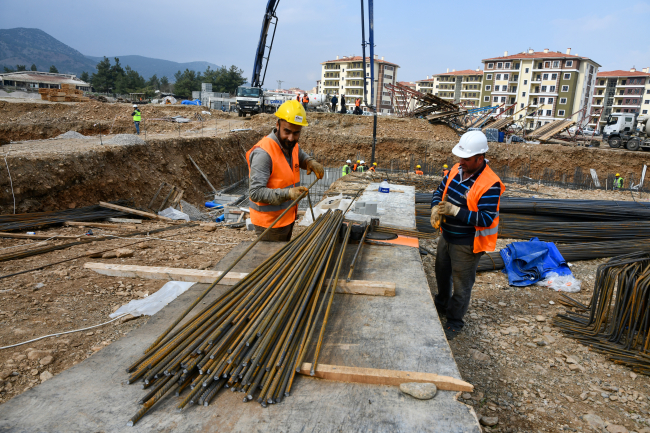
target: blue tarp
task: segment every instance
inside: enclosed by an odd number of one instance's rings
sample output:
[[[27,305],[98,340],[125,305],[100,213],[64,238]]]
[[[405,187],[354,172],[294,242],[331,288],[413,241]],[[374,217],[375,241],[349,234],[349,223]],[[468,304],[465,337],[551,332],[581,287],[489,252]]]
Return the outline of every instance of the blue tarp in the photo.
[[[515,242],[507,245],[507,247],[501,250],[500,254],[504,261],[505,267],[503,271],[508,275],[509,284],[513,286],[526,286],[531,285],[545,278],[550,272],[554,272],[561,276],[571,275],[571,270],[553,242],[542,242],[537,238],[533,238],[526,242]]]
[[[180,103],[183,105],[196,105],[200,106],[201,105],[201,101],[197,99],[193,101],[185,100]]]

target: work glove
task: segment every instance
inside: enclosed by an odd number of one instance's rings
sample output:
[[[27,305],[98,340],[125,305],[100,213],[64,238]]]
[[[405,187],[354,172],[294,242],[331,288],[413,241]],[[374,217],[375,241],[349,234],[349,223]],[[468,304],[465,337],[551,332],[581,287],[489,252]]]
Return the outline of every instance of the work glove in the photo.
[[[460,209],[459,207],[450,203],[446,201],[441,201],[438,206],[439,208],[438,213],[442,215],[453,216],[455,217],[458,213]]]
[[[294,187],[289,189],[289,197],[292,201],[297,199],[303,193],[308,191],[308,188],[303,186],[299,186],[301,187]]]
[[[430,221],[433,228],[437,230],[440,228],[441,220],[441,216],[439,212],[440,207],[437,205],[431,208],[431,217]]]
[[[312,171],[313,171],[318,179],[322,179],[324,175],[324,169],[322,165],[315,160],[311,159],[306,162],[306,168],[307,166],[306,173],[308,175],[312,173]]]

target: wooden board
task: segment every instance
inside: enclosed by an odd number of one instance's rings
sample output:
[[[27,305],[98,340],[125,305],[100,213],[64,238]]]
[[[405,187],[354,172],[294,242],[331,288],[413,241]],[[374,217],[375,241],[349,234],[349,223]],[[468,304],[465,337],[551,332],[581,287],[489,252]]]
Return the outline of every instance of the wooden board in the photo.
[[[222,275],[221,271],[160,267],[156,267],[88,262],[83,267],[104,275],[120,277],[154,279],[159,280],[204,283],[210,284]],[[395,283],[387,282],[355,280],[347,282],[343,279],[338,281],[336,293],[376,296],[395,296]],[[236,272],[229,272],[219,283],[223,285],[234,285],[249,274],[248,273]]]
[[[323,379],[342,382],[398,386],[403,383],[415,382],[424,383],[434,383],[439,390],[454,391],[473,392],[474,387],[470,383],[448,376],[443,376],[432,373],[414,372],[368,368],[349,367],[323,364],[318,364],[314,376]],[[300,373],[304,375],[310,376],[311,363],[302,363]]]
[[[135,230],[138,228],[134,225],[126,225],[122,224],[122,225],[102,223],[88,222],[65,221],[65,224],[69,226],[88,227],[111,229],[117,230],[124,229],[130,229]]]
[[[138,219],[118,218],[108,218],[109,223],[110,222],[117,223],[136,224],[142,224],[142,220]]]
[[[37,235],[13,233],[0,232],[0,237],[5,238],[29,239],[37,239],[41,240],[48,239],[76,239],[84,236],[82,235],[75,236],[57,235]]]
[[[169,222],[173,221],[172,219],[151,213],[129,208],[100,201],[99,204],[102,207],[120,211],[127,213],[143,216],[151,219],[155,219],[163,221],[167,221]]]

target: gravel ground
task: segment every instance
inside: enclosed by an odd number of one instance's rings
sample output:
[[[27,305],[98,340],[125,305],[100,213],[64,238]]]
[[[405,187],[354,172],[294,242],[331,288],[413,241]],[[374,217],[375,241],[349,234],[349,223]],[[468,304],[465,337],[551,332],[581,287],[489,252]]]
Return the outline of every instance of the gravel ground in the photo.
[[[145,144],[145,141],[136,135],[128,134],[118,134],[110,139],[105,141],[106,144],[124,145],[128,145]]]
[[[88,137],[75,131],[69,131],[56,137],[58,139],[90,139],[93,137]]]

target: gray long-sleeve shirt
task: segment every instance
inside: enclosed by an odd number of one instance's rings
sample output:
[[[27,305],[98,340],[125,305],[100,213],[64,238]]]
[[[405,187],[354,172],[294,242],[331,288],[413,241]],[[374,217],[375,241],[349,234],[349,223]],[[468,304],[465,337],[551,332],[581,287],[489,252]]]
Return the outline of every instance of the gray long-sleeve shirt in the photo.
[[[255,202],[273,205],[279,205],[290,199],[289,196],[289,188],[277,189],[268,188],[267,184],[271,174],[273,165],[271,156],[264,150],[260,148],[256,148],[250,155],[250,166],[249,189],[250,199]],[[276,135],[277,131],[275,127],[268,137],[275,141],[280,147],[290,167],[293,167],[292,154],[281,146]],[[301,149],[299,149],[299,166],[302,170],[307,168],[307,162],[313,158],[311,157]]]

